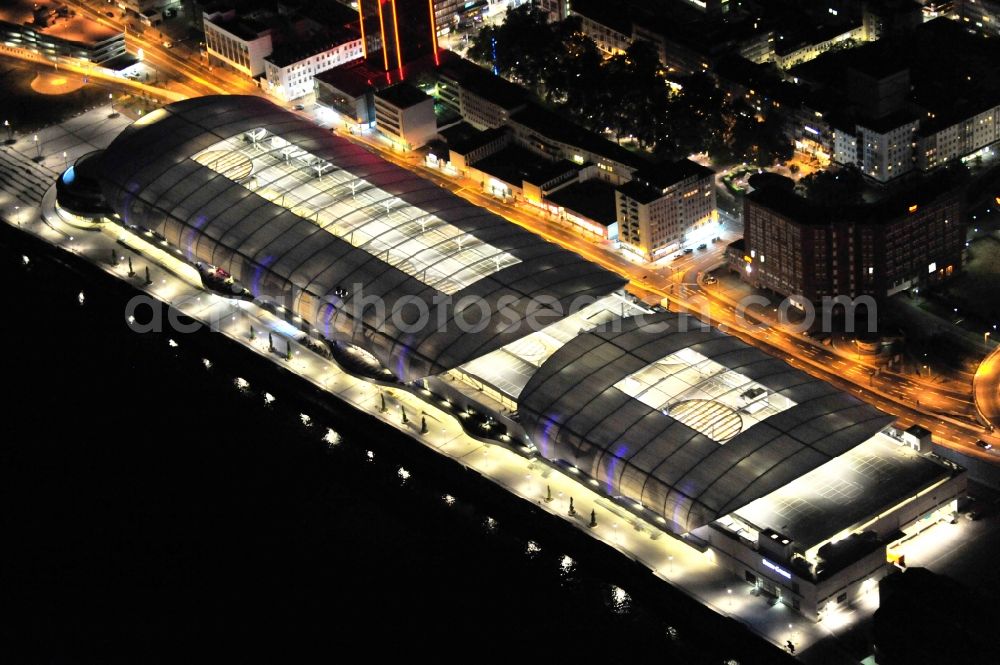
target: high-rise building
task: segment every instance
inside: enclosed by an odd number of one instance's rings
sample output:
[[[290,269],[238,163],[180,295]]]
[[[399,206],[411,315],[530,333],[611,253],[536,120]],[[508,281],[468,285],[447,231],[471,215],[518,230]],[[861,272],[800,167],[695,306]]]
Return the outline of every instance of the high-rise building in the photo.
[[[384,70],[401,80],[406,78],[406,65],[424,56],[432,55],[436,64],[439,60],[438,31],[434,0],[356,0],[362,35],[362,42],[366,44],[364,55],[372,65],[380,64]],[[381,48],[376,52],[369,52],[365,35],[376,33],[380,36]]]

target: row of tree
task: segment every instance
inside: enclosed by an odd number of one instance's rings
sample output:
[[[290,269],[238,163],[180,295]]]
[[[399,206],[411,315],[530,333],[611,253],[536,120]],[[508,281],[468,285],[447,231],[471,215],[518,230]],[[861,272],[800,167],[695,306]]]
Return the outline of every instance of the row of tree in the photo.
[[[578,16],[552,23],[529,5],[508,12],[503,25],[483,27],[470,45],[469,56],[503,77],[525,86],[552,107],[594,131],[610,131],[618,140],[633,138],[641,148],[663,156],[678,157],[705,151],[718,163],[749,162],[763,165],[790,158],[793,147],[783,135],[780,121],[774,114],[764,117],[743,100],[726,97],[707,73],[670,80],[654,46],[644,41],[634,42],[625,52],[605,58],[591,38],[583,34]]]

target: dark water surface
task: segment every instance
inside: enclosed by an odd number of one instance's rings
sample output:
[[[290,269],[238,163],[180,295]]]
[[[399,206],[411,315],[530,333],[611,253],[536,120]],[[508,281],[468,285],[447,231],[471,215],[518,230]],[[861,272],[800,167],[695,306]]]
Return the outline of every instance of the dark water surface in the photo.
[[[574,530],[362,414],[322,396],[249,353],[208,333],[174,337],[180,346],[171,348],[167,335],[136,335],[126,328],[122,313],[129,289],[84,267],[57,263],[6,228],[0,230],[0,272],[6,293],[0,339],[5,387],[0,463],[4,501],[0,579],[7,620],[2,621],[4,662],[276,662],[353,661],[393,656],[420,662],[622,662],[640,658],[651,663],[782,663],[781,652],[650,577],[648,572]],[[322,441],[328,426],[342,435],[337,446]],[[249,391],[235,389],[236,375],[249,381]],[[312,415],[313,427],[302,426],[300,412]],[[88,296],[82,308],[75,299],[82,288]],[[28,269],[20,261],[25,251],[32,259]],[[265,406],[264,390],[278,398]]]

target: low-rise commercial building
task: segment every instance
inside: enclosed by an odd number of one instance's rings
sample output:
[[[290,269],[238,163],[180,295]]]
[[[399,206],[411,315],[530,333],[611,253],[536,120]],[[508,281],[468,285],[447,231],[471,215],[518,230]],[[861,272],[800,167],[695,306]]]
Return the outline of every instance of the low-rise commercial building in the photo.
[[[643,157],[569,121],[565,118],[534,103],[530,103],[511,116],[508,124],[520,143],[529,149],[553,159],[565,159],[580,165],[593,164],[598,168],[598,177],[617,185],[631,180],[636,171],[648,165],[648,161]]]
[[[378,131],[404,150],[411,150],[422,146],[437,136],[437,126],[433,98],[427,95],[414,86],[404,82],[385,88],[374,93],[375,120]]]
[[[820,302],[823,298],[869,296],[880,299],[907,289],[944,280],[961,268],[965,241],[962,189],[956,177],[942,172],[874,203],[853,205],[818,205],[785,188],[769,187],[752,192],[745,198],[743,256],[731,266],[740,272],[745,281],[787,297],[797,306]]]
[[[320,107],[325,108],[341,117],[348,126],[368,126],[375,121],[373,73],[362,60],[327,70],[313,76],[313,83],[316,102]]]
[[[252,18],[246,17],[238,17],[234,9],[203,11],[203,27],[206,49],[210,60],[222,63],[250,77],[256,78],[264,73],[264,58],[273,52],[272,28]]]

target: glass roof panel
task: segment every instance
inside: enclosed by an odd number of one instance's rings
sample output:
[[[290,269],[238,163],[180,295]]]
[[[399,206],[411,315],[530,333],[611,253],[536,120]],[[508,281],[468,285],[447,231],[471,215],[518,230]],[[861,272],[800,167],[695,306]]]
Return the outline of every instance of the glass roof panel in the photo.
[[[259,127],[239,136],[218,142],[194,155],[192,159],[321,228],[446,294],[453,294],[494,273],[520,262],[518,258],[405,201]]]

